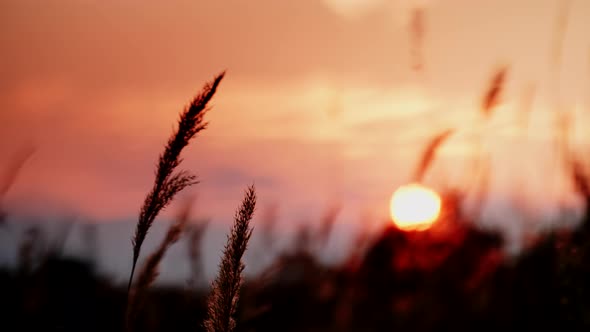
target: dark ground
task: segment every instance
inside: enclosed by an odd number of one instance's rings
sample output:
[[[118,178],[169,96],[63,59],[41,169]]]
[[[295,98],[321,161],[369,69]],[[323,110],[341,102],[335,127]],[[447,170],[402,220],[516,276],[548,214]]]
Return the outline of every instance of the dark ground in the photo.
[[[501,249],[501,237],[476,230],[454,220],[443,224],[439,229],[425,232],[403,232],[393,227],[383,230],[380,236],[368,243],[368,248],[339,267],[326,267],[318,263],[311,251],[303,248],[281,255],[276,262],[257,278],[246,282],[243,288],[238,321],[238,331],[429,331],[440,330],[471,331],[590,330],[590,298],[587,286],[590,280],[589,222],[588,217],[576,232],[557,232],[541,237],[517,259],[505,259]],[[116,287],[94,273],[93,264],[48,254],[37,265],[22,261],[19,270],[0,270],[2,331],[123,331],[126,297],[126,289]],[[205,314],[207,290],[194,291],[187,286],[175,288],[152,288],[137,319],[136,331],[199,331]]]

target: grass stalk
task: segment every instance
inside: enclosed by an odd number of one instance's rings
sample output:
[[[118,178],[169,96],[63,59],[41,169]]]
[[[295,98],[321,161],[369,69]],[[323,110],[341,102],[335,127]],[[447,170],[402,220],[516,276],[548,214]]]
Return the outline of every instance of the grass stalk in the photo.
[[[217,276],[213,283],[212,291],[208,299],[208,316],[204,323],[205,330],[208,332],[230,332],[234,331],[236,324],[235,318],[239,299],[239,291],[243,281],[242,273],[245,267],[242,259],[252,232],[250,224],[255,209],[256,201],[256,195],[254,186],[250,186],[246,191],[245,196],[240,207],[236,213],[234,218],[234,222],[229,235],[223,252],[223,256],[219,266],[219,271]]]
[[[206,84],[202,90],[182,112],[178,121],[178,127],[170,137],[164,151],[159,157],[153,187],[147,195],[141,208],[134,236],[132,240],[133,250],[133,261],[128,286],[128,291],[130,290],[137,261],[139,257],[142,245],[150,228],[159,212],[167,206],[179,192],[187,187],[197,183],[196,176],[184,170],[176,171],[182,160],[179,155],[197,133],[206,128],[207,124],[204,120],[204,116],[208,109],[207,105],[215,93],[225,73],[223,72],[215,77],[213,81]]]

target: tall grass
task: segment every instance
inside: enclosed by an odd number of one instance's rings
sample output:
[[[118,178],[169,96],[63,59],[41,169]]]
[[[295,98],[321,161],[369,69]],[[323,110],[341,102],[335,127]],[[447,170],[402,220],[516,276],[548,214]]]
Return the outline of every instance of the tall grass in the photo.
[[[187,251],[189,259],[191,274],[190,278],[188,282],[189,286],[193,288],[197,288],[204,277],[203,268],[202,249],[201,251],[203,237],[209,223],[209,220],[201,220],[199,223],[188,225],[187,230],[188,241],[187,242]]]
[[[422,180],[424,176],[434,161],[438,149],[450,136],[455,131],[452,129],[448,129],[439,133],[430,139],[417,164],[412,177],[412,181],[418,182]]]
[[[493,109],[500,103],[501,99],[508,73],[508,66],[503,66],[495,70],[492,76],[489,83],[482,100],[481,110],[485,117],[489,117],[492,113]]]
[[[506,88],[506,82],[508,78],[509,68],[506,64],[495,69],[492,74],[481,98],[481,105],[479,111],[482,116],[477,124],[476,134],[473,139],[472,164],[465,181],[468,185],[464,192],[473,192],[476,197],[476,205],[473,212],[474,217],[479,215],[483,207],[483,203],[486,197],[490,179],[490,158],[483,145],[484,123],[489,121],[495,109],[502,101],[503,95]]]
[[[317,246],[316,250],[320,250],[326,247],[335,224],[337,218],[340,213],[342,208],[340,204],[334,204],[328,207],[328,208],[321,217],[319,229],[315,232],[314,241]]]
[[[128,286],[128,292],[131,286],[135,269],[142,245],[152,224],[160,211],[168,205],[178,193],[187,187],[197,183],[196,176],[185,170],[175,171],[182,160],[179,155],[197,133],[206,128],[207,124],[204,120],[204,116],[208,109],[207,105],[215,93],[225,73],[223,72],[215,77],[213,81],[205,85],[200,93],[194,98],[190,104],[180,115],[177,128],[170,137],[164,151],[159,158],[153,186],[145,199],[140,211],[134,237],[132,241],[133,249],[133,261]]]
[[[174,223],[169,228],[165,237],[156,250],[147,258],[142,267],[135,283],[129,294],[129,299],[127,305],[126,321],[128,331],[133,330],[133,323],[140,309],[145,297],[146,291],[156,279],[159,274],[159,266],[166,252],[172,245],[178,241],[188,222],[190,214],[190,205],[188,204],[181,212]]]
[[[234,331],[236,324],[235,318],[239,299],[239,293],[243,280],[242,272],[245,267],[242,258],[252,233],[252,229],[250,223],[254,213],[256,202],[256,195],[254,186],[250,186],[246,191],[241,206],[236,212],[233,225],[227,239],[217,277],[213,282],[212,291],[208,299],[208,316],[204,323],[204,326],[207,332],[229,332]]]
[[[417,71],[422,70],[424,66],[423,51],[424,35],[425,37],[426,28],[425,9],[421,7],[417,7],[412,10],[410,26],[409,25],[411,42],[410,48],[412,60],[412,68]]]
[[[10,189],[13,185],[21,170],[24,165],[30,158],[36,150],[34,146],[27,146],[23,148],[14,156],[5,172],[0,179],[0,224],[3,224],[6,218],[6,213],[2,206],[2,202],[6,194]]]

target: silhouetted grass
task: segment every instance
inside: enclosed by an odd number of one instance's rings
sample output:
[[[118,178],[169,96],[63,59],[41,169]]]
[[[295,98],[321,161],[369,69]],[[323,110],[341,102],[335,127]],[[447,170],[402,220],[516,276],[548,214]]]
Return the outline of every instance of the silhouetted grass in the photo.
[[[482,100],[481,110],[484,115],[488,117],[490,116],[494,108],[500,103],[501,95],[503,91],[508,72],[508,67],[504,66],[497,69],[490,80],[488,87],[486,90]]]
[[[128,286],[128,290],[130,289],[136,265],[143,242],[152,224],[160,211],[168,205],[178,193],[187,187],[197,183],[196,176],[185,170],[175,171],[182,160],[179,155],[197,133],[206,128],[207,124],[204,120],[204,116],[207,111],[207,105],[215,93],[225,73],[223,72],[215,77],[213,81],[205,85],[200,93],[194,98],[190,104],[180,115],[177,129],[170,137],[164,151],[159,157],[153,187],[147,195],[141,208],[133,242],[133,261]]]
[[[421,7],[412,8],[410,27],[411,46],[410,46],[412,58],[412,68],[417,71],[422,70],[424,65],[423,52],[423,46],[426,29],[426,17],[425,9]]]
[[[242,273],[244,269],[244,264],[242,261],[242,257],[246,249],[252,233],[252,228],[250,222],[253,216],[256,204],[256,195],[254,186],[250,186],[247,190],[241,206],[235,214],[233,225],[225,246],[217,277],[213,283],[212,291],[208,299],[208,316],[204,323],[205,329],[209,332],[231,332],[235,330],[236,324],[236,315],[239,298],[239,293],[243,280]]]
[[[414,171],[414,175],[412,177],[412,181],[419,182],[422,180],[425,174],[435,159],[435,156],[438,149],[445,140],[447,140],[454,131],[453,129],[448,129],[434,136],[428,143],[424,151],[421,156],[419,161]]]
[[[168,248],[178,241],[185,228],[190,216],[190,204],[187,204],[176,219],[176,220],[169,228],[163,240],[158,247],[145,261],[138,275],[134,285],[131,289],[127,306],[126,320],[127,330],[132,331],[134,322],[145,298],[145,294],[156,279],[159,274],[159,266]]]
[[[22,168],[26,162],[32,156],[36,149],[32,146],[27,146],[18,151],[18,153],[12,158],[8,167],[5,172],[0,179],[0,225],[4,223],[6,217],[6,213],[3,207],[3,201],[4,197],[9,190],[13,185],[16,179]]]
[[[203,254],[201,247],[202,247],[202,240],[205,232],[209,224],[209,220],[202,220],[195,224],[191,224],[187,225],[187,231],[188,235],[187,248],[190,263],[191,275],[188,284],[195,290],[204,277]]]

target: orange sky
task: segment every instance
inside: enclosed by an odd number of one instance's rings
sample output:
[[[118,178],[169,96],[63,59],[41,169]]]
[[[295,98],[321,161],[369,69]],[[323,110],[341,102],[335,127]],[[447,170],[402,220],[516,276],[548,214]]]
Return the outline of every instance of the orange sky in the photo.
[[[572,134],[576,144],[586,144],[583,124],[590,95],[590,1],[573,0],[565,35],[559,85],[551,79],[550,60],[559,0],[441,0],[435,1],[369,0],[150,1],[78,0],[0,0],[0,153],[6,159],[31,141],[38,148],[6,199],[13,208],[30,212],[65,210],[103,220],[134,217],[153,178],[153,166],[179,112],[201,85],[222,69],[228,71],[209,114],[210,126],[186,151],[184,167],[196,172],[202,182],[191,190],[198,195],[200,214],[228,221],[239,201],[245,186],[256,183],[262,207],[279,203],[282,216],[290,221],[317,217],[318,212],[335,202],[342,202],[347,219],[354,220],[364,215],[386,216],[390,194],[407,179],[427,139],[441,130],[455,127],[457,134],[444,146],[428,180],[434,185],[460,184],[477,117],[477,105],[493,70],[502,63],[511,66],[505,99],[483,134],[493,156],[494,192],[510,193],[518,178],[526,184],[526,197],[550,200],[542,193],[551,169],[551,106],[558,88],[563,109],[574,110],[577,116]],[[412,70],[407,22],[408,9],[417,4],[425,6],[427,29],[423,46],[425,69],[420,75]],[[515,120],[523,89],[534,83],[537,91],[529,133],[524,134]]]

